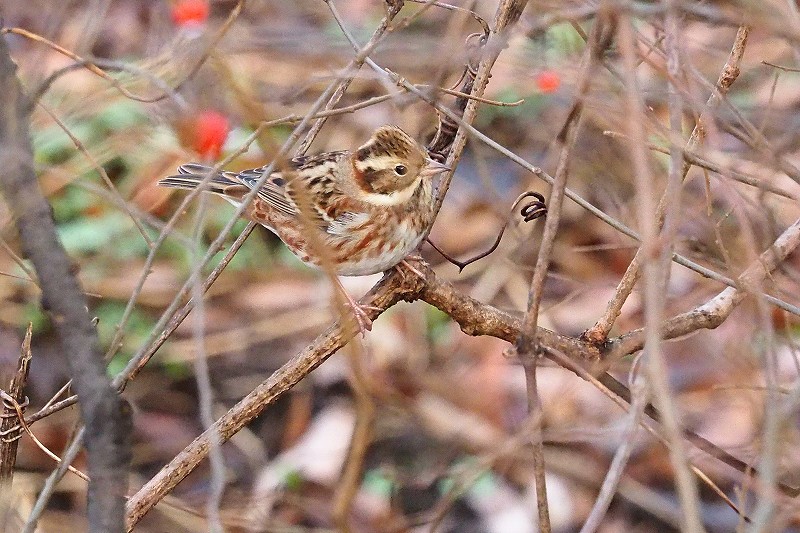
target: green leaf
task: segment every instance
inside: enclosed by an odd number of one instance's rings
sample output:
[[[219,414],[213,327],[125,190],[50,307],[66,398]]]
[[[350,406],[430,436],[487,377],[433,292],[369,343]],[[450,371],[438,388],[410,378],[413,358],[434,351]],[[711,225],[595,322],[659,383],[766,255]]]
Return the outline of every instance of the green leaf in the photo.
[[[365,473],[363,483],[366,490],[370,493],[388,498],[392,495],[394,484],[393,480],[387,476],[386,476],[384,471],[380,469],[371,469]]]
[[[48,317],[37,303],[28,303],[24,308],[22,324],[26,325],[31,322],[33,328],[33,332],[37,334],[49,331],[52,326]]]
[[[82,218],[60,225],[58,229],[60,239],[68,252],[73,253],[89,253],[98,251],[112,243],[116,237],[129,230],[133,223],[121,212],[112,211],[101,217]]]
[[[95,126],[101,128],[111,131],[115,131],[127,129],[147,122],[147,116],[141,104],[132,100],[122,99],[102,109],[98,115],[93,120]]]
[[[298,492],[301,490],[304,480],[301,472],[296,469],[289,469],[283,477],[284,484],[287,490],[291,492]]]
[[[83,216],[83,213],[97,200],[91,193],[79,187],[68,186],[62,190],[59,194],[53,197],[51,201],[55,220],[60,223],[66,222]]]

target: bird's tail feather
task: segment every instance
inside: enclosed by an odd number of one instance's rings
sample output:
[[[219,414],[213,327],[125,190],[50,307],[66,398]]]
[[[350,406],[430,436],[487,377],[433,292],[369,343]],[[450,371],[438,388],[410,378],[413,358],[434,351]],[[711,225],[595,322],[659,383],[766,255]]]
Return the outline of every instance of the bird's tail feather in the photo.
[[[241,183],[228,178],[223,172],[214,172],[212,168],[202,165],[194,163],[189,163],[179,167],[179,174],[174,175],[161,179],[158,183],[159,186],[191,190],[196,188],[205,180],[203,187],[205,191],[226,196],[239,196],[241,191],[236,189],[244,189]],[[207,179],[209,173],[213,173],[211,178]]]

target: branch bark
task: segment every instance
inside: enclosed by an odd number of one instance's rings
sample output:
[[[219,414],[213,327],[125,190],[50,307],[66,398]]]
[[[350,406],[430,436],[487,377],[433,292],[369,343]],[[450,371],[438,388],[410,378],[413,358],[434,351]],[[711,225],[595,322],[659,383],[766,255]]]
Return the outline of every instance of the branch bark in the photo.
[[[75,276],[74,268],[58,238],[50,207],[40,189],[33,166],[32,148],[29,136],[29,103],[16,76],[16,67],[9,54],[5,39],[0,39],[0,166],[0,183],[16,222],[24,255],[33,262],[42,290],[42,305],[48,312],[68,362],[74,387],[78,395],[82,419],[87,428],[86,449],[88,453],[88,468],[91,479],[88,498],[89,531],[115,532],[123,530],[124,502],[130,458],[130,415],[126,405],[111,386],[98,346],[96,333],[87,309],[87,300]]]
[[[3,408],[0,423],[0,524],[9,524],[9,518],[8,513],[11,508],[12,494],[10,489],[13,481],[13,473],[19,441],[21,434],[21,426],[18,422],[19,416],[16,406],[24,406],[25,402],[24,388],[27,381],[31,356],[31,343],[32,327],[30,323],[22,344],[16,372],[10,383],[7,391],[2,391]]]
[[[211,435],[218,435],[222,442],[227,440],[342,347],[357,333],[354,322],[343,325],[336,323],[233,407],[208,430],[193,441],[128,501],[128,531],[132,529],[137,522],[196,467],[207,456]],[[370,319],[375,320],[384,310],[401,301],[422,300],[444,312],[459,325],[463,332],[472,336],[490,335],[514,344],[522,328],[521,318],[480,302],[456,290],[450,283],[438,279],[426,263],[420,262],[413,265],[424,277],[409,276],[403,277],[394,271],[383,278],[360,302],[369,310]],[[604,371],[610,359],[620,356],[626,347],[631,354],[642,347],[643,331],[611,340],[608,352],[604,352],[592,343],[538,327],[535,334],[546,355],[555,362],[582,377],[587,373],[594,376],[613,393],[630,403],[632,397],[628,388]],[[663,338],[668,339],[719,324],[711,315],[719,311],[723,317],[744,300],[747,292],[727,289],[720,296],[724,296],[727,304],[722,310],[712,305],[719,297],[710,301],[702,311],[692,312],[697,319],[692,321],[682,315],[668,320],[667,324],[677,322],[680,326],[662,331]],[[778,240],[746,271],[749,284],[763,278],[800,244],[800,221],[788,228]],[[696,434],[686,431],[685,436],[694,445],[721,461],[742,472],[748,471],[757,475],[749,466]],[[645,412],[652,420],[660,421],[660,414],[650,405],[646,405]],[[799,494],[796,488],[781,484],[780,489],[791,497]]]

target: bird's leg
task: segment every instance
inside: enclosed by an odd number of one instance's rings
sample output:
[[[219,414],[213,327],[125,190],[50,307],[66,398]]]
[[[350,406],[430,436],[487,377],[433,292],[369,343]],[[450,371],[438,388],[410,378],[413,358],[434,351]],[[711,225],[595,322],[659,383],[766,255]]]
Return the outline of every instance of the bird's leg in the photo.
[[[367,314],[367,310],[380,310],[381,308],[373,306],[363,305],[360,304],[353,299],[342,284],[338,277],[334,276],[337,285],[339,290],[344,297],[347,305],[352,311],[362,337],[366,337],[366,331],[371,331],[372,327],[372,321]]]

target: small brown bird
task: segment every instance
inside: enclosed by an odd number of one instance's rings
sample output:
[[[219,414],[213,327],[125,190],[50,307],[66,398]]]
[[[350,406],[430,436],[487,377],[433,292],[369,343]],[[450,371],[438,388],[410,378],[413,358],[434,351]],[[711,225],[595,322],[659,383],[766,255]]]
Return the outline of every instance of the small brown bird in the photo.
[[[302,262],[315,266],[330,265],[339,275],[354,276],[374,274],[394,267],[419,246],[433,220],[434,212],[432,177],[449,169],[444,165],[430,159],[422,146],[397,126],[381,126],[357,151],[335,151],[291,160],[287,169],[271,174],[245,212],[247,217],[274,232]],[[235,173],[226,171],[214,173],[206,183],[207,192],[217,193],[236,206],[262,177],[265,167]],[[213,170],[209,167],[192,163],[181,166],[178,174],[158,181],[161,186],[194,190]],[[371,328],[371,320],[336,280],[354,313],[362,333]]]

